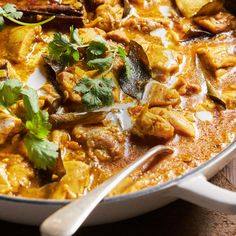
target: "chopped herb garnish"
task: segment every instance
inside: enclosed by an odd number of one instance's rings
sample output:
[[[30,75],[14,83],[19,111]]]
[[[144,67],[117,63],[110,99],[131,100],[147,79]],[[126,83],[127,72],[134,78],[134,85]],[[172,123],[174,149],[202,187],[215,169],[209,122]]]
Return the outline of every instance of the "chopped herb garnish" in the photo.
[[[54,36],[53,40],[49,43],[49,54],[52,59],[59,62],[61,64],[65,66],[69,66],[79,61],[80,55],[77,48],[78,47],[77,44],[72,43],[68,40],[67,36],[62,34],[63,33],[55,33]]]
[[[38,100],[38,96],[36,91],[30,88],[23,88],[23,84],[19,80],[13,79],[9,79],[4,82],[0,83],[0,105],[7,109],[13,116],[14,114],[10,111],[9,107],[14,104],[19,100],[23,98],[24,105],[26,112],[26,119],[25,126],[27,130],[27,134],[24,140],[25,145],[30,159],[33,163],[36,168],[40,169],[44,169],[51,168],[55,163],[58,156],[58,149],[57,145],[47,140],[47,137],[51,129],[51,125],[48,118],[49,116],[46,111],[41,111],[39,107]]]
[[[13,79],[9,79],[11,80],[8,80],[3,83],[1,83],[0,92],[0,104],[6,108],[10,107],[12,105],[18,100],[21,93],[22,84],[19,80]]]
[[[82,41],[78,36],[79,34],[78,29],[75,29],[74,26],[71,26],[70,28],[70,32],[71,42],[74,43],[75,43],[81,46],[83,45]]]
[[[118,49],[117,53],[123,61],[125,64],[126,74],[128,78],[130,78],[132,74],[132,69],[131,69],[132,67],[129,59],[127,55],[127,54],[123,48],[119,47],[118,48]]]
[[[86,109],[88,110],[92,110],[100,108],[105,106],[109,106],[113,104],[114,102],[113,92],[112,92],[115,85],[112,79],[102,78],[94,79],[88,78],[84,78],[80,80],[80,81],[74,88],[74,90],[82,95],[82,102]]]
[[[107,47],[106,41],[103,40],[99,38],[97,40],[93,40],[89,43],[89,47],[88,45],[86,52],[88,61],[89,60],[97,58],[104,56],[105,52],[108,50],[108,45]]]
[[[51,125],[49,122],[49,116],[47,112],[43,111],[38,111],[40,112],[35,113],[32,118],[31,120],[26,121],[26,127],[29,131],[29,133],[36,137],[40,139],[46,139],[49,133],[52,126]]]
[[[23,15],[23,12],[17,10],[15,5],[13,4],[8,3],[1,7],[0,8],[0,31],[4,26],[5,22],[4,18],[6,18],[11,21],[17,24],[25,26],[33,26],[42,25],[51,21],[56,17],[54,16],[53,16],[43,21],[34,23],[29,23],[20,21],[19,19],[21,19]]]
[[[29,157],[29,158],[36,168],[45,170],[54,166],[58,157],[58,145],[47,140],[43,139],[39,139],[36,137],[32,135],[28,134],[24,139],[24,141]]]
[[[87,65],[91,68],[95,69],[99,69],[101,71],[105,71],[105,70],[110,68],[113,62],[114,58],[112,57],[107,57],[103,58],[99,58],[93,59],[89,61],[88,61]]]

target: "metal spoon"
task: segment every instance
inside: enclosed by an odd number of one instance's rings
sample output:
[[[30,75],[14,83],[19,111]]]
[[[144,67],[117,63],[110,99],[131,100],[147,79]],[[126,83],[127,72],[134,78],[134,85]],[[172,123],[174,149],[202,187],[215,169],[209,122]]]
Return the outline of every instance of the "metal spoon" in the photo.
[[[72,201],[71,203],[60,209],[47,218],[42,224],[40,228],[41,234],[43,236],[69,236],[73,235],[86,219],[103,198],[126,177],[134,171],[138,167],[146,161],[155,155],[164,153],[169,154],[173,153],[172,149],[163,145],[159,145],[154,147],[147,152],[129,165],[121,171],[116,175],[112,177],[97,187],[86,195],[77,200]]]

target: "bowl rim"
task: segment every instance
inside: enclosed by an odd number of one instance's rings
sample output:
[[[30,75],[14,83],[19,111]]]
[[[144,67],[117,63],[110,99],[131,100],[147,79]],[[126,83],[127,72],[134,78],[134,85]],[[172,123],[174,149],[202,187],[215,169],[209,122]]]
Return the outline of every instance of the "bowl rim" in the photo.
[[[156,186],[148,187],[138,191],[120,195],[109,197],[104,198],[101,202],[102,204],[109,203],[118,202],[135,199],[152,193],[167,189],[174,186],[181,181],[186,178],[203,172],[205,170],[216,164],[221,160],[227,157],[228,152],[230,153],[236,150],[236,140],[233,141],[233,142],[229,144],[219,153],[210,158],[209,160],[197,167],[191,170],[184,174],[177,177],[172,180],[166,182]],[[30,198],[14,196],[4,195],[6,194],[0,194],[0,201],[5,201],[18,203],[40,205],[64,205],[69,203],[74,200],[64,200],[44,199]],[[222,168],[224,167],[223,165]]]

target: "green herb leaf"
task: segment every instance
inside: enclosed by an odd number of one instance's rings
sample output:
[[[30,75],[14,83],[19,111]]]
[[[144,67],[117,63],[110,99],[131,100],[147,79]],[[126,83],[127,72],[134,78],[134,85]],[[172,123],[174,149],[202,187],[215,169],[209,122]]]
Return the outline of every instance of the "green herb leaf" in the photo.
[[[71,25],[70,30],[70,34],[72,43],[75,43],[81,46],[83,45],[82,42],[82,40],[78,37],[79,33],[77,28],[76,30],[73,25],[72,27]]]
[[[27,135],[24,139],[24,143],[26,147],[30,161],[34,164],[35,168],[42,169],[44,170],[52,168],[55,164],[58,156],[58,145],[47,140],[42,140],[35,137],[31,135]]]
[[[51,125],[49,122],[49,116],[47,112],[43,111],[39,111],[33,115],[32,119],[27,121],[26,123],[26,127],[29,131],[29,133],[33,135],[35,137],[41,139],[46,139],[49,133],[52,126]]]
[[[78,61],[80,57],[79,53],[77,49],[77,45],[70,42],[66,36],[60,33],[56,33],[55,35],[54,33],[54,38],[49,44],[49,54],[52,59],[57,61],[65,66],[69,66],[72,65]]]
[[[51,21],[56,17],[54,16],[53,16],[43,21],[34,23],[28,23],[20,21],[18,20],[22,18],[23,14],[23,12],[19,11],[17,11],[16,6],[13,4],[7,3],[1,8],[0,6],[0,31],[4,26],[4,17],[13,22],[20,25],[27,26],[33,26],[42,25]]]
[[[0,91],[0,104],[3,106],[8,108],[9,107],[15,103],[19,98],[21,92],[22,84],[19,80],[14,79],[10,79],[1,84]]]
[[[29,120],[33,119],[34,115],[35,114],[39,112],[38,97],[37,92],[31,88],[27,88],[29,89],[22,89],[21,93],[23,94],[23,100],[26,111],[26,116],[27,120]]]
[[[103,56],[108,49],[108,47],[106,43],[107,42],[102,39],[98,38],[97,40],[93,40],[90,42],[88,47],[86,51],[88,61],[89,60],[93,59]]]
[[[123,48],[119,47],[118,48],[117,53],[123,61],[125,64],[125,66],[127,78],[130,78],[132,74],[132,68],[131,63],[127,55],[127,54]]]
[[[111,55],[110,57],[100,58],[93,59],[88,61],[87,64],[89,67],[95,69],[99,69],[101,71],[105,71],[105,70],[110,68],[112,65],[114,59]]]
[[[17,19],[21,19],[23,15],[23,12],[19,11],[17,11],[16,6],[13,4],[8,3],[6,4],[2,7],[2,8],[4,12],[3,15],[6,15],[12,18]]]
[[[87,109],[88,110],[92,110],[111,105],[114,103],[114,99],[112,91],[115,86],[115,85],[112,79],[103,78],[93,79],[88,78],[84,78],[80,80],[80,81],[74,88],[75,91],[81,94],[82,94],[82,102]]]

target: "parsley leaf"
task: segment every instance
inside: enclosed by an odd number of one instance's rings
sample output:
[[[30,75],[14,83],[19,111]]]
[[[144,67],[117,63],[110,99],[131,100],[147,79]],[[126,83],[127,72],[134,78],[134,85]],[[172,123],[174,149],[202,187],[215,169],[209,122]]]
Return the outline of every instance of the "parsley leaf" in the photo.
[[[82,42],[82,40],[78,37],[79,33],[77,28],[76,30],[73,25],[72,27],[71,25],[70,30],[70,35],[72,43],[75,43],[81,46],[83,45]]]
[[[130,78],[132,74],[132,67],[129,59],[127,55],[127,54],[123,48],[119,47],[118,46],[117,53],[119,57],[120,55],[120,57],[123,61],[125,64],[125,66],[127,78]]]
[[[39,139],[33,136],[28,134],[24,139],[24,143],[26,147],[28,152],[29,158],[33,163],[36,168],[45,170],[53,167],[55,163],[58,156],[58,145],[47,140],[41,139]]]
[[[38,100],[38,96],[36,91],[31,88],[27,88],[29,89],[22,89],[21,93],[23,94],[23,100],[26,111],[26,116],[27,120],[31,120],[34,116],[35,113],[39,112]]]
[[[49,43],[49,54],[52,59],[57,61],[65,66],[73,65],[75,63],[79,61],[80,55],[77,49],[77,45],[70,42],[66,36],[61,33],[55,33],[54,36],[53,40]]]
[[[47,112],[43,111],[38,111],[40,112],[35,113],[32,118],[31,120],[26,121],[26,127],[29,131],[29,133],[33,135],[35,137],[41,139],[46,139],[49,133],[52,126],[51,125],[49,122],[49,116]]]
[[[86,50],[87,58],[89,60],[97,58],[103,56],[108,49],[108,47],[106,43],[103,39],[97,38],[99,39],[93,40],[89,43],[89,45]]]
[[[112,66],[112,64],[114,59],[111,55],[110,57],[100,58],[93,59],[88,61],[87,64],[90,68],[97,69],[101,70],[99,71],[104,71]]]
[[[5,107],[7,108],[14,104],[19,98],[19,97],[21,93],[22,83],[18,80],[14,79],[10,79],[1,84],[0,93],[0,104]]]
[[[115,86],[115,85],[112,79],[102,78],[94,79],[88,78],[84,78],[79,81],[79,82],[74,88],[75,91],[81,94],[82,94],[82,101],[83,105],[88,109],[86,110],[92,110],[111,105],[114,103],[114,99],[112,91]]]

